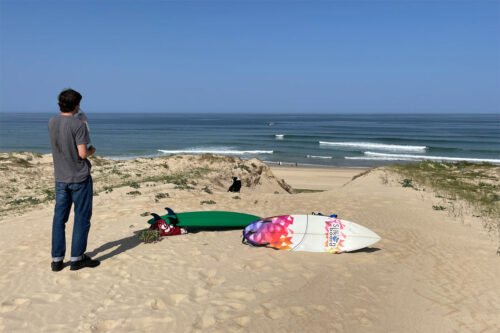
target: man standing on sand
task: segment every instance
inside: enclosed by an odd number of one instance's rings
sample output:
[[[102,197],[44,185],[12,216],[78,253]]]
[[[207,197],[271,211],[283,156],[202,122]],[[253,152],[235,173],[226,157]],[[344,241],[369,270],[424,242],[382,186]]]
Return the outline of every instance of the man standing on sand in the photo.
[[[85,254],[90,226],[90,221],[92,213],[93,183],[90,173],[91,165],[87,158],[96,152],[93,146],[86,148],[90,140],[86,123],[73,116],[79,111],[82,95],[75,90],[67,89],[60,93],[58,99],[60,114],[50,119],[48,124],[54,167],[56,199],[52,230],[52,260],[51,267],[53,272],[62,271],[66,249],[65,227],[70,213],[72,204],[74,204],[74,222],[71,249],[71,257],[70,270],[77,270],[87,267],[97,267],[101,262],[92,259]]]

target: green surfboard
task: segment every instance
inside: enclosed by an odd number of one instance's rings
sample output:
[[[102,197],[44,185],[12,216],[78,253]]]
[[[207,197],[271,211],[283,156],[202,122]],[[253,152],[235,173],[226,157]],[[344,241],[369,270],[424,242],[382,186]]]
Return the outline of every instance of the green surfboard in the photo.
[[[186,228],[209,229],[241,229],[245,227],[249,224],[260,219],[260,217],[254,215],[242,213],[226,211],[198,211],[175,213],[170,209],[168,209],[168,214],[161,216],[159,216],[169,224],[175,225]],[[155,223],[155,218],[148,220],[149,225]]]

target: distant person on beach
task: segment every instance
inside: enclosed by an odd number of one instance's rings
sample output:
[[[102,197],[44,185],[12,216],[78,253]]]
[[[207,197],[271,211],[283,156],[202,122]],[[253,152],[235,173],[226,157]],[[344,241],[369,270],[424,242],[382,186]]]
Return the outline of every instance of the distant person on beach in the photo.
[[[241,182],[242,181],[237,178],[239,177],[232,177],[233,181],[232,185],[229,187],[228,192],[230,192],[239,193],[242,185]]]
[[[56,201],[55,205],[52,232],[52,256],[51,269],[56,272],[62,270],[66,249],[65,227],[68,220],[72,205],[74,204],[74,222],[71,249],[70,270],[78,270],[85,267],[97,267],[101,262],[92,259],[85,254],[90,226],[90,221],[92,213],[93,185],[91,174],[91,163],[87,158],[95,153],[96,149],[92,146],[86,147],[90,142],[89,132],[86,123],[75,117],[79,110],[82,97],[80,93],[72,89],[65,89],[58,95],[58,103],[60,110],[60,114],[51,118],[48,125],[51,144],[54,168]]]

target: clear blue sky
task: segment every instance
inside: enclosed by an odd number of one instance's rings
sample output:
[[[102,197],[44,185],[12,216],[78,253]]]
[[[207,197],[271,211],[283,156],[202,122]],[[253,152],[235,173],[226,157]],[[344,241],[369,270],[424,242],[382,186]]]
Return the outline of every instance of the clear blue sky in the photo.
[[[71,87],[85,95],[81,107],[89,112],[402,112],[500,112],[500,1],[403,1],[135,1],[119,0],[53,1],[0,0],[0,112],[57,112],[56,96],[62,88]]]

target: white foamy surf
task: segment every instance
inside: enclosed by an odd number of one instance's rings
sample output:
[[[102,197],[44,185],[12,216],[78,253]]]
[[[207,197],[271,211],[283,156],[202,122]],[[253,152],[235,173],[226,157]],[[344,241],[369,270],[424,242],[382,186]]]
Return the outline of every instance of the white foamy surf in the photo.
[[[306,155],[307,158],[316,159],[331,159],[334,157],[330,156],[326,156],[310,155]]]
[[[273,150],[244,150],[222,149],[196,149],[174,150],[163,150],[159,149],[158,151],[167,154],[209,154],[232,155],[250,155],[269,154],[273,154]]]
[[[364,152],[365,156],[353,157],[345,157],[345,159],[356,160],[386,160],[390,161],[393,160],[414,161],[429,160],[459,162],[457,161],[478,162],[484,162],[496,164],[500,164],[500,159],[488,159],[476,158],[454,157],[435,156],[421,155],[393,154],[380,153],[374,152]]]
[[[331,142],[319,141],[320,146],[321,145],[345,148],[369,149],[380,150],[396,151],[407,152],[424,152],[428,149],[426,146],[420,146],[400,145],[384,144],[365,142]]]

